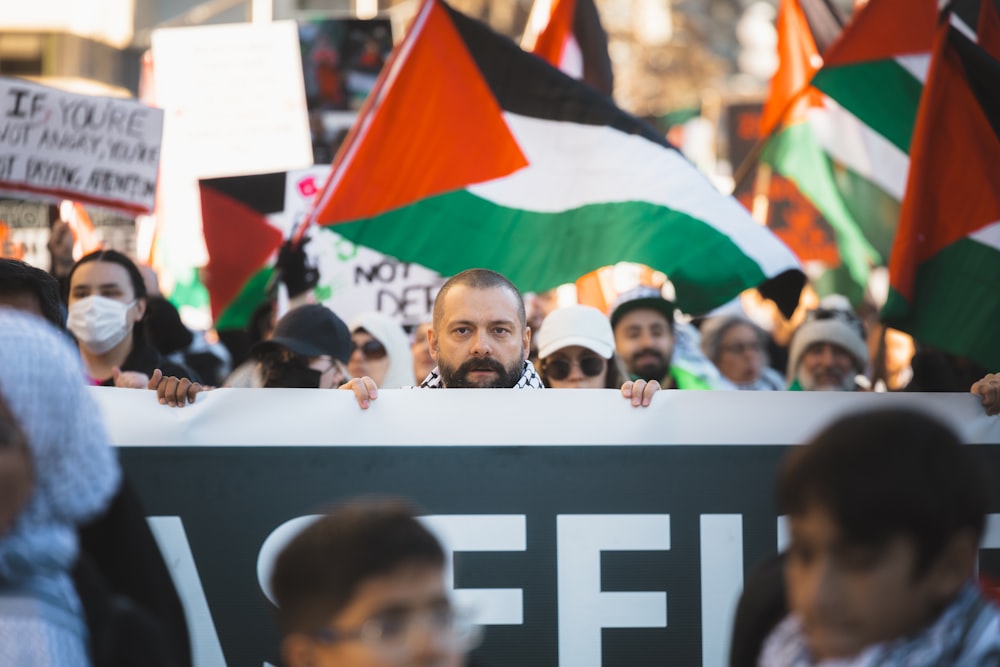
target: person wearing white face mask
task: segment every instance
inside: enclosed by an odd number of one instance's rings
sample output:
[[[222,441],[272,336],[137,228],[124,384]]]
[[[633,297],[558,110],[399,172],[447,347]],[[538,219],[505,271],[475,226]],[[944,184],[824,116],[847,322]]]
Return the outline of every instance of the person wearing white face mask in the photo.
[[[151,377],[155,369],[160,369],[164,376],[178,376],[196,382],[200,380],[193,371],[184,366],[165,359],[145,339],[142,322],[146,309],[146,288],[141,274],[136,266],[128,257],[114,250],[100,250],[82,257],[73,267],[68,276],[69,289],[67,327],[77,341],[85,367],[94,384],[113,386],[122,373],[135,373]]]

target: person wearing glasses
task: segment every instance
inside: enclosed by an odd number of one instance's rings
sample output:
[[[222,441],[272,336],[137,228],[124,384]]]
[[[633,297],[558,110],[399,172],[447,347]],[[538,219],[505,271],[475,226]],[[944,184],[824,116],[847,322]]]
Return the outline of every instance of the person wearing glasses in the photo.
[[[290,310],[278,322],[271,337],[256,344],[250,353],[259,363],[258,369],[260,386],[275,388],[317,388],[324,389],[337,388],[350,377],[346,367],[352,352],[352,339],[346,324],[328,308],[320,304],[307,304]]]
[[[781,375],[768,365],[767,344],[767,334],[743,314],[729,314],[707,318],[701,327],[701,349],[724,376],[740,390],[758,390],[771,391],[784,389],[784,382]]]
[[[480,642],[480,632],[467,615],[455,609],[445,586],[445,554],[439,542],[420,522],[410,504],[397,499],[362,499],[349,502],[316,520],[295,537],[277,557],[270,583],[277,607],[276,618],[282,635],[281,656],[286,667],[407,667],[411,666],[458,667],[465,663],[465,655]]]
[[[349,325],[353,347],[348,366],[350,377],[370,376],[380,388],[397,388],[413,386],[415,381],[409,340],[404,330],[393,318],[378,312],[371,311],[363,313],[352,320]]]
[[[541,377],[546,386],[552,388],[619,388],[628,380],[621,362],[614,349],[614,339],[610,324],[606,316],[596,308],[583,305],[571,305],[554,310],[544,320],[538,334],[538,343]]]
[[[868,364],[869,354],[863,325],[842,298],[825,297],[820,303],[820,307],[807,312],[804,320],[793,335],[790,346],[787,373],[789,389],[809,391],[855,391],[861,389],[858,380],[865,378],[864,374]]]

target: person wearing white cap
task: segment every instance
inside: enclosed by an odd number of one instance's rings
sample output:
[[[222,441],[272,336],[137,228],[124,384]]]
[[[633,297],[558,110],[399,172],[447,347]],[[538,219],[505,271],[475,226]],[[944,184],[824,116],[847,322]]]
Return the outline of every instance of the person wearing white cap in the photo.
[[[623,364],[615,352],[613,332],[608,318],[596,308],[583,305],[571,305],[554,310],[544,319],[538,334],[538,346],[540,362],[540,375],[546,387],[557,389],[621,389],[623,396],[631,399],[634,406],[648,406],[653,394],[660,390],[659,381],[631,380],[626,375]]]
[[[572,305],[554,310],[544,320],[538,334],[538,344],[540,364],[540,375],[547,388],[619,388],[628,379],[614,349],[614,338],[608,318],[596,308],[583,305]]]

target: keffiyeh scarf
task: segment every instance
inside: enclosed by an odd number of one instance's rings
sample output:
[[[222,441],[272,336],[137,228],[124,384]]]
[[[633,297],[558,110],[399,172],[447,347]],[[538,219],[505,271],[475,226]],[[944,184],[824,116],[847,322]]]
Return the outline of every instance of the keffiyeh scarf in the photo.
[[[543,389],[544,386],[533,365],[530,361],[524,361],[521,375],[518,381],[512,388],[519,389],[533,388],[534,389]],[[440,376],[438,367],[435,367],[420,385],[420,388],[444,388]]]
[[[814,662],[809,654],[798,618],[789,615],[775,628],[765,641],[758,664],[762,667],[872,667],[883,665],[914,667],[984,667],[1000,665],[1000,611],[980,593],[974,584],[970,583],[932,625],[915,637],[904,638],[872,646],[852,658],[827,660],[819,663]]]

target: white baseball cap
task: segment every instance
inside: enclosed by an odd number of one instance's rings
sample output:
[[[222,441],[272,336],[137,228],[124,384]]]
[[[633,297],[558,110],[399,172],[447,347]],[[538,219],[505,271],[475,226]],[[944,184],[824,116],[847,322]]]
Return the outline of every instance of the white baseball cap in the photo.
[[[545,318],[538,333],[538,342],[539,358],[544,358],[561,349],[572,346],[582,346],[607,359],[611,358],[614,348],[614,339],[610,321],[600,310],[589,306],[579,305],[571,305],[554,310]]]

